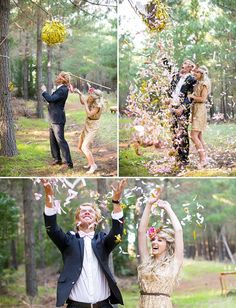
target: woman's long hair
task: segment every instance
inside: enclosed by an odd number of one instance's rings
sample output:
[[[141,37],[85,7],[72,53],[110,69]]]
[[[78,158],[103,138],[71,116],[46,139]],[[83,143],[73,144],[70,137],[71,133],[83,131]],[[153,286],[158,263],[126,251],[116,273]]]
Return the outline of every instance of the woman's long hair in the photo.
[[[158,233],[158,237],[159,237],[166,240],[166,253],[164,258],[158,260],[151,255],[141,264],[140,264],[138,268],[144,273],[146,273],[155,272],[157,268],[164,267],[169,264],[173,260],[175,251],[175,234],[173,229],[169,228],[162,228],[162,230]]]
[[[208,70],[206,66],[204,65],[200,66],[197,68],[202,71],[202,78],[201,82],[206,85],[208,91],[208,95],[212,94],[211,93],[211,81],[208,74]]]

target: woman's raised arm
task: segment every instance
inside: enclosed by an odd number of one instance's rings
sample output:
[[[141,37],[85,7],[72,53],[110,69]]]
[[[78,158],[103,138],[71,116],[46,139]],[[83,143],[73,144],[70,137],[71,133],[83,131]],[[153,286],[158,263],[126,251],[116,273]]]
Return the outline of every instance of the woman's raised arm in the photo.
[[[138,239],[139,251],[141,262],[142,263],[149,255],[148,247],[147,242],[147,235],[146,235],[150,218],[151,210],[152,206],[159,198],[161,191],[161,189],[157,189],[153,194],[153,196],[149,198],[144,210],[142,216],[139,226],[138,231]]]

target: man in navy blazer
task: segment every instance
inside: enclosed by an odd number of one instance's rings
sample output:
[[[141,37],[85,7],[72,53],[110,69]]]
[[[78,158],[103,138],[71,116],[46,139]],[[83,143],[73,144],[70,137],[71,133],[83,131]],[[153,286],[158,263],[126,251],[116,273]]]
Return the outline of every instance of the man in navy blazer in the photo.
[[[46,92],[46,88],[44,85],[41,87],[42,91],[42,95],[48,103],[48,107],[49,119],[51,124],[49,132],[50,132],[50,141],[51,153],[54,160],[52,164],[55,165],[61,165],[62,161],[61,154],[64,159],[66,164],[68,168],[73,168],[73,163],[71,157],[70,150],[67,142],[64,136],[64,129],[66,121],[65,111],[64,109],[65,105],[68,95],[68,87],[70,83],[70,75],[62,71],[56,78],[55,82],[57,86],[56,91],[51,95]]]
[[[191,72],[194,68],[194,63],[190,60],[186,59],[183,63],[180,72],[174,75],[171,83],[171,87],[169,93],[171,97],[171,105],[172,117],[171,130],[173,134],[172,140],[174,149],[176,150],[176,160],[179,167],[183,167],[189,163],[189,141],[188,130],[191,102],[188,98],[188,94],[193,93],[193,88],[196,82],[195,78],[191,74]]]
[[[112,226],[109,233],[99,232],[95,231],[97,225],[101,219],[101,214],[100,210],[95,204],[87,203],[80,205],[75,214],[76,227],[77,231],[64,233],[61,228],[57,225],[56,210],[53,206],[53,189],[50,183],[46,180],[42,180],[44,186],[46,198],[46,204],[44,217],[47,234],[61,252],[64,265],[58,280],[57,291],[57,307],[64,305],[65,301],[68,305],[67,308],[111,308],[113,304],[123,304],[123,299],[111,272],[108,265],[109,255],[120,241],[123,233],[123,213],[119,200],[126,184],[126,180],[121,180],[116,187],[112,186],[113,192],[113,199]]]

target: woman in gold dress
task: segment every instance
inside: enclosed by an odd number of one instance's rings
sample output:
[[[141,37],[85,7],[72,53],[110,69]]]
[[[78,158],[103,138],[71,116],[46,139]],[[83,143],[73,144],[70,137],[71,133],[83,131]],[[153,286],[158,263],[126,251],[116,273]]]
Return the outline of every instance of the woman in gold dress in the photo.
[[[100,118],[102,113],[103,105],[103,95],[102,91],[93,88],[89,88],[89,95],[87,98],[78,90],[75,91],[80,95],[80,102],[84,105],[85,109],[87,115],[85,124],[79,138],[78,149],[83,152],[86,157],[89,165],[84,168],[90,169],[85,173],[90,174],[95,172],[97,168],[94,158],[90,149],[90,146],[94,139],[99,128],[100,124]]]
[[[182,227],[177,217],[171,208],[170,204],[166,201],[159,200],[161,190],[159,189],[154,192],[148,201],[142,216],[138,231],[138,239],[141,262],[138,268],[138,273],[141,297],[139,303],[139,308],[172,308],[171,296],[183,261],[183,251],[184,249]],[[165,227],[156,228],[152,227],[147,232],[152,206],[156,203],[158,207],[165,210],[171,221],[173,229]],[[149,252],[148,245],[148,236],[151,241],[151,253]]]
[[[197,81],[195,85],[193,94],[188,95],[189,99],[193,99],[191,120],[192,124],[191,133],[191,138],[198,152],[199,158],[200,160],[198,165],[198,169],[202,168],[207,165],[206,154],[206,145],[203,139],[203,132],[205,131],[207,124],[207,111],[206,106],[207,98],[210,92],[210,81],[208,77],[208,72],[206,66],[199,66],[194,71],[194,75]]]

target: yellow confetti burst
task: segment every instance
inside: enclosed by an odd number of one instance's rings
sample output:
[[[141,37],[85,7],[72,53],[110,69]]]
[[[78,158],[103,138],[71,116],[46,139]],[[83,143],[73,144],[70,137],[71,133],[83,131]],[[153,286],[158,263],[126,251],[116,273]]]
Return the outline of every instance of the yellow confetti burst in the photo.
[[[9,82],[8,87],[9,91],[12,92],[14,90],[14,86],[13,82]]]
[[[121,236],[120,234],[116,235],[115,236],[115,243],[117,244],[121,242],[122,241]]]
[[[64,42],[66,35],[66,29],[64,25],[58,21],[46,21],[46,22],[42,29],[42,39],[47,45],[51,46],[55,44]]]
[[[161,32],[166,27],[169,16],[166,9],[165,5],[160,1],[162,0],[152,0],[151,2],[146,5],[147,16],[144,16],[144,21],[148,28],[152,31],[156,31]]]

